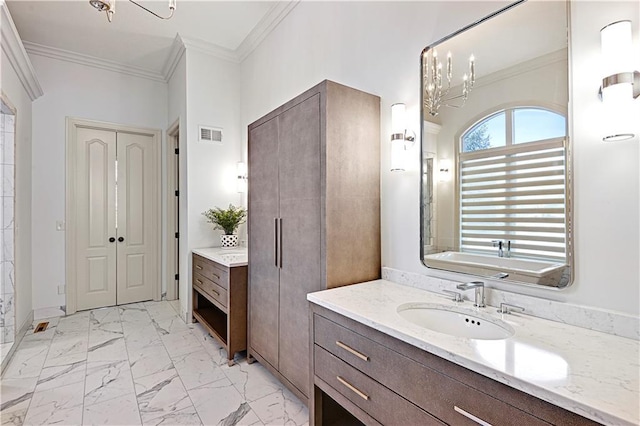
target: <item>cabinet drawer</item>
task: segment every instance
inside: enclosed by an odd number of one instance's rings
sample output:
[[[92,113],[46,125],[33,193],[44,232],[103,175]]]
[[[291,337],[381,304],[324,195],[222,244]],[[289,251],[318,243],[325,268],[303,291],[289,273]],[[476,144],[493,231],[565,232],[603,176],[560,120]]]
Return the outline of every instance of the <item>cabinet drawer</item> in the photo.
[[[372,417],[384,425],[444,425],[440,421],[383,386],[317,345],[314,345],[315,357],[315,375],[321,379],[357,406],[364,410]]]
[[[219,302],[222,306],[227,307],[227,291],[223,288],[212,281],[201,275],[197,273],[194,273],[193,280],[193,285],[203,290],[207,294],[214,299]]]
[[[218,285],[228,290],[229,275],[227,270],[213,262],[194,254],[193,259],[193,272],[197,273]]]
[[[475,424],[453,407],[457,407],[493,425],[510,424],[543,425],[550,424],[513,406],[466,385],[429,367],[407,357],[329,320],[316,314],[314,318],[314,340],[317,344],[362,372],[445,422],[458,425]]]

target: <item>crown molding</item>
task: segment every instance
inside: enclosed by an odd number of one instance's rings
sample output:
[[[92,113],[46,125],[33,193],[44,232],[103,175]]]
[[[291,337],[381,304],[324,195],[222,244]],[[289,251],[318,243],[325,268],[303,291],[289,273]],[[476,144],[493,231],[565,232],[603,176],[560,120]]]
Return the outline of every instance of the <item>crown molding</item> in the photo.
[[[12,67],[15,71],[25,90],[32,102],[44,94],[43,90],[36,76],[35,71],[19,35],[9,11],[4,1],[0,2],[1,16],[0,28],[1,40],[0,42],[2,50],[7,56]]]
[[[185,44],[179,34],[176,35],[172,44],[171,49],[163,66],[162,73],[164,79],[167,83],[171,79],[178,65],[186,50]]]
[[[186,49],[200,52],[201,53],[212,56],[235,63],[239,63],[240,61],[235,50],[228,49],[206,41],[194,38],[184,37],[180,37]]]
[[[162,82],[166,82],[162,74],[149,70],[87,55],[75,52],[25,41],[24,44],[27,52],[31,54],[69,62],[133,76]]]
[[[239,63],[245,60],[277,26],[298,4],[301,0],[292,0],[288,1],[280,1],[275,3],[260,21],[244,39],[235,52],[238,57]]]

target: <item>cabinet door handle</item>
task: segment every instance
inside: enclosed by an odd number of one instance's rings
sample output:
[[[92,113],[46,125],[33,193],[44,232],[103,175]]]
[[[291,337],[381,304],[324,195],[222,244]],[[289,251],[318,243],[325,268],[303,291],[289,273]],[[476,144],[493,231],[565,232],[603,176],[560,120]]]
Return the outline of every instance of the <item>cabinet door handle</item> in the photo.
[[[196,269],[200,270],[204,269],[199,265],[194,266],[196,267]]]
[[[275,265],[277,268],[279,264],[278,261],[278,218],[274,218],[274,259]]]
[[[340,341],[336,341],[336,345],[341,348],[347,351],[361,359],[365,361],[369,361],[369,356],[363,354]]]
[[[279,265],[281,269],[283,267],[282,254],[282,228],[282,218],[279,218]]]
[[[478,424],[484,426],[492,426],[491,424],[475,416],[460,408],[456,406],[454,406],[454,410],[460,414],[464,416]]]
[[[349,383],[344,379],[340,376],[336,376],[337,380],[341,383],[346,387],[352,391],[365,400],[369,400],[370,398],[368,395],[362,392],[358,389]]]

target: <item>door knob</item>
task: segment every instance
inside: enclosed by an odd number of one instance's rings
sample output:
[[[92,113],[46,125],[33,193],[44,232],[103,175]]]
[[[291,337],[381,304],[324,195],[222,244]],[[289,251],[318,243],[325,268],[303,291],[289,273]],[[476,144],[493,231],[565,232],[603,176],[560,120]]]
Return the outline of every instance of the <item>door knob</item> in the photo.
[[[123,242],[124,241],[124,237],[119,237],[118,240],[119,242]]]
[[[110,243],[112,243],[116,241],[115,237],[110,237],[109,240]]]

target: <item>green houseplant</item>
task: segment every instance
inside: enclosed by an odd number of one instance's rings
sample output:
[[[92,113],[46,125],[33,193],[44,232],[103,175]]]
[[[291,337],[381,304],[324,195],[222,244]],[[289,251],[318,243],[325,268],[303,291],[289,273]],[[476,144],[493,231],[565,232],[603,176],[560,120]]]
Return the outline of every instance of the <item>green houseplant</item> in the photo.
[[[247,210],[241,207],[236,207],[231,203],[227,209],[222,209],[218,207],[206,211],[202,213],[207,219],[207,222],[214,224],[214,230],[223,230],[224,234],[221,237],[221,243],[222,247],[235,247],[238,243],[238,237],[235,233],[239,225],[245,223],[247,214]]]

